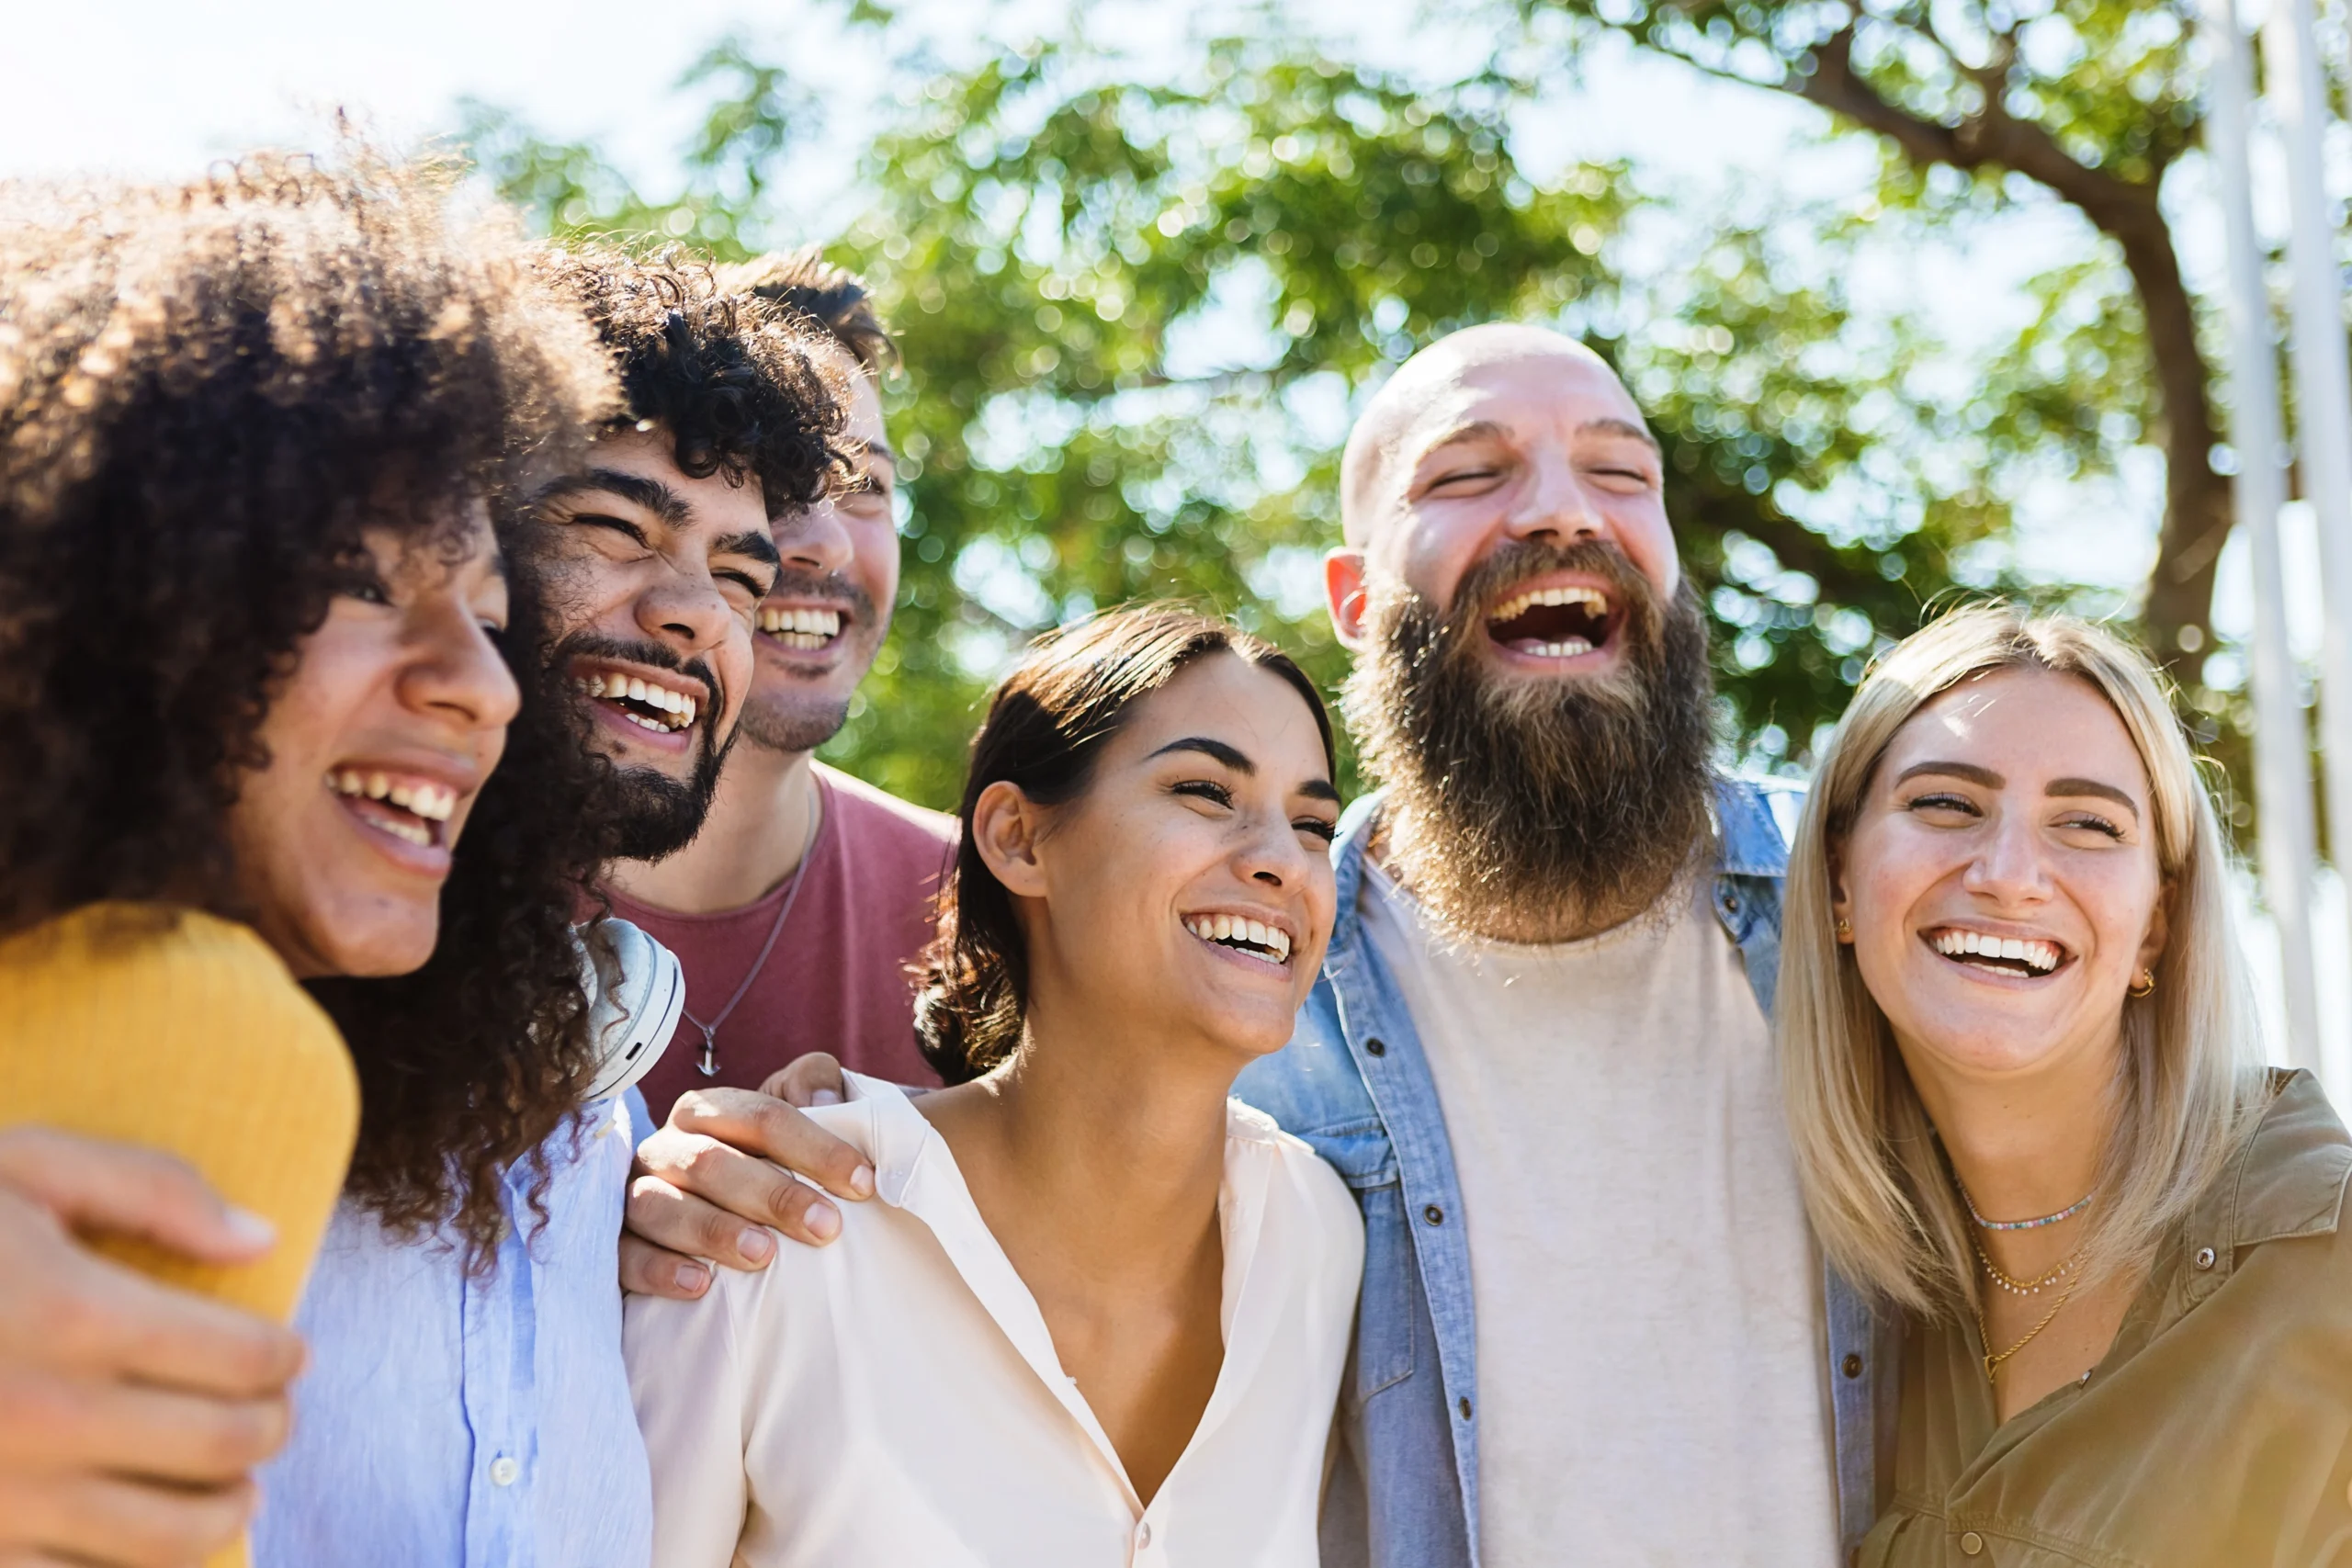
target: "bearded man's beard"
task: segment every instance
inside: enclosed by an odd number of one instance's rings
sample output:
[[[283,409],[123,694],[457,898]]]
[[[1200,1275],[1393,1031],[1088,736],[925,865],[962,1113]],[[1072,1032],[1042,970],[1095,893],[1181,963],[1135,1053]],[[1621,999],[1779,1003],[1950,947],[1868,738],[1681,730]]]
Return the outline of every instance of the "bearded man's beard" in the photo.
[[[1403,586],[1374,592],[1366,610],[1367,650],[1344,689],[1341,706],[1369,769],[1386,784],[1389,862],[1431,914],[1456,931],[1511,942],[1555,942],[1607,929],[1654,907],[1677,882],[1711,833],[1713,698],[1705,625],[1696,593],[1686,578],[1668,604],[1613,545],[1587,541],[1565,547],[1523,542],[1501,548],[1465,576],[1446,611]],[[1604,676],[1547,679],[1501,671],[1489,649],[1486,613],[1503,591],[1545,572],[1588,572],[1606,584],[1617,620],[1608,636],[1621,649],[1618,667]]]
[[[659,860],[682,849],[699,833],[716,793],[727,749],[713,739],[721,708],[716,678],[704,660],[682,660],[659,643],[624,641],[592,633],[577,633],[558,642],[547,659],[549,670],[568,672],[581,660],[602,657],[673,671],[709,694],[697,716],[692,770],[683,781],[651,767],[610,762],[605,771],[604,842],[605,859]],[[582,707],[574,716],[582,745],[598,750],[596,726],[584,709],[595,700],[579,692],[574,698]],[[573,684],[568,680],[560,683],[570,692]]]

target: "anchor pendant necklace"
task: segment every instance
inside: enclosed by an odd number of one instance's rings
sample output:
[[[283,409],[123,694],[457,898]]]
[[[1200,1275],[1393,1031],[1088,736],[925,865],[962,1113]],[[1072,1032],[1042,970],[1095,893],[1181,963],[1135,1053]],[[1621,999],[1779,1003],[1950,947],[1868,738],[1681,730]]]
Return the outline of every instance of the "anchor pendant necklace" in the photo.
[[[759,953],[727,1002],[707,1023],[682,1007],[683,1017],[702,1032],[702,1043],[695,1066],[704,1077],[715,1077],[718,1071],[714,1033],[732,1014],[767,963],[804,885],[809,863],[818,849],[817,838],[821,825],[818,791],[822,787],[812,774],[809,811],[810,820],[801,861]]]

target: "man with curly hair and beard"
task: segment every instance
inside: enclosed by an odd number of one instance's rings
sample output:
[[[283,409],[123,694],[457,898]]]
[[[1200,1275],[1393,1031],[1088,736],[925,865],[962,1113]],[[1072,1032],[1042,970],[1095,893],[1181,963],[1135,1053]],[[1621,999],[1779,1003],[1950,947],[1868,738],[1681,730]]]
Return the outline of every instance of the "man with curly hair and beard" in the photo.
[[[296,1322],[311,1346],[313,1368],[296,1390],[296,1436],[263,1478],[265,1504],[254,1531],[255,1568],[382,1568],[635,1567],[650,1551],[650,1484],[620,1357],[616,1242],[632,1145],[645,1124],[641,1097],[606,1090],[505,1167],[489,1224],[399,1223],[351,1207],[337,1218]],[[792,321],[758,299],[719,293],[707,270],[678,258],[591,252],[548,257],[548,276],[583,307],[618,368],[625,412],[601,431],[584,463],[544,488],[514,531],[514,552],[541,586],[547,608],[540,666],[566,695],[573,746],[603,761],[599,821],[574,825],[604,857],[655,858],[679,849],[697,832],[752,678],[752,620],[778,568],[771,522],[820,502],[836,475],[839,397]]]
[[[1712,1563],[1842,1562],[1874,1520],[1880,1397],[1893,1372],[1866,1302],[1822,1266],[1806,1224],[1769,1041],[1786,848],[1771,795],[1715,771],[1706,626],[1666,516],[1662,454],[1631,396],[1598,355],[1553,331],[1498,323],[1455,333],[1408,360],[1369,402],[1342,462],[1343,544],[1327,558],[1327,605],[1358,662],[1343,705],[1366,761],[1386,786],[1349,811],[1334,850],[1340,912],[1321,976],[1288,1047],[1243,1071],[1235,1092],[1316,1146],[1358,1193],[1368,1248],[1322,1535],[1325,1562],[1385,1568],[1521,1568],[1561,1562]],[[652,1135],[639,1158],[665,1175],[663,1204],[696,1220],[719,1204],[756,1215],[786,1201],[789,1178],[691,1144],[673,1126]],[[838,1158],[791,1109],[773,1100],[732,1127],[747,1148],[797,1168]]]

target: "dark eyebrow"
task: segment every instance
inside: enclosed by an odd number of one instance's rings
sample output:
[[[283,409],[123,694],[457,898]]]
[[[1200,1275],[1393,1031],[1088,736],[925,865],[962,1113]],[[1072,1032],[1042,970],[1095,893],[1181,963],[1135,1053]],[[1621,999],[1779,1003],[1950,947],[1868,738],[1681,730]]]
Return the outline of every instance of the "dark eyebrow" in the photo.
[[[1591,433],[1621,435],[1637,440],[1650,447],[1653,452],[1662,456],[1662,450],[1656,437],[1646,429],[1635,423],[1612,417],[1584,421],[1577,428],[1579,434]]]
[[[1173,753],[1191,751],[1206,755],[1245,776],[1256,776],[1256,764],[1242,752],[1227,743],[1205,737],[1187,737],[1170,742],[1150,754],[1154,758]],[[1309,798],[1339,803],[1342,797],[1329,780],[1318,778],[1301,784],[1295,792]]]
[[[1480,420],[1464,423],[1450,429],[1429,443],[1415,459],[1416,464],[1451,446],[1483,440],[1509,440],[1509,431],[1495,422]]]
[[[712,555],[735,555],[747,556],[771,567],[781,567],[780,551],[771,536],[765,534],[748,530],[720,537],[713,543]]]
[[[2137,804],[2127,792],[2108,784],[2088,779],[2068,777],[2052,780],[2046,786],[2045,795],[2052,797],[2088,795],[2111,800],[2130,810],[2136,819],[2141,815]]]
[[[692,510],[686,500],[665,483],[647,477],[610,468],[594,468],[559,479],[542,493],[542,500],[575,497],[596,491],[615,495],[657,515],[666,525],[678,526],[687,522]]]
[[[1973,764],[1957,761],[1934,761],[1918,763],[1906,769],[1893,782],[1898,785],[1917,776],[1927,774],[1941,774],[1964,779],[1986,788],[2000,789],[2006,785],[2006,778],[1991,770]]]

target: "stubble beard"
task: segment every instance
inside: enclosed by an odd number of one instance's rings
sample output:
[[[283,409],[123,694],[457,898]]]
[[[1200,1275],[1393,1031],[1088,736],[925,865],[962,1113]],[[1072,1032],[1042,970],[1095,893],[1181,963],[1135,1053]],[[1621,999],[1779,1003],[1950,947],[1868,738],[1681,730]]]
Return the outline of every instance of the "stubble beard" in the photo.
[[[775,675],[756,676],[738,727],[742,743],[786,755],[811,753],[840,732],[849,719],[850,696],[806,696],[787,686],[782,696],[763,694],[762,684],[780,682]],[[870,643],[850,683],[852,690],[865,678],[888,633],[888,616],[878,614],[870,595],[847,577],[796,571],[788,567],[780,574],[775,592],[845,601],[852,606],[847,626],[873,626]]]
[[[1712,838],[1713,692],[1703,613],[1687,578],[1667,602],[1614,546],[1591,541],[1566,547],[1520,543],[1497,552],[1465,576],[1446,611],[1400,584],[1374,591],[1365,609],[1368,650],[1343,689],[1342,709],[1369,770],[1385,784],[1384,861],[1437,920],[1464,934],[1516,942],[1557,942],[1605,931],[1661,905]],[[1514,677],[1495,666],[1484,613],[1504,588],[1555,570],[1598,575],[1622,610],[1619,666],[1605,676],[1566,679]]]

